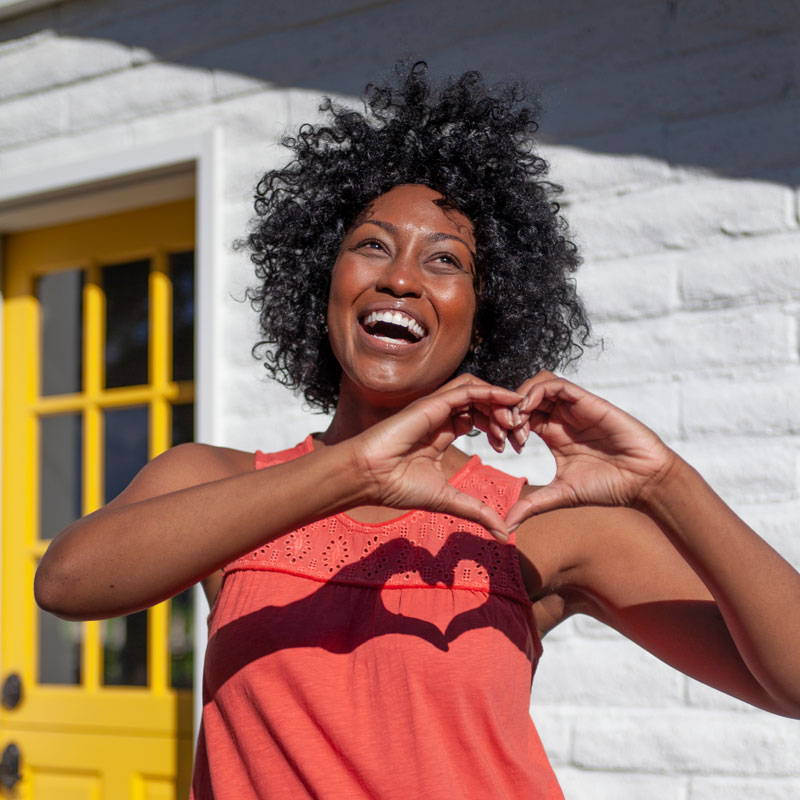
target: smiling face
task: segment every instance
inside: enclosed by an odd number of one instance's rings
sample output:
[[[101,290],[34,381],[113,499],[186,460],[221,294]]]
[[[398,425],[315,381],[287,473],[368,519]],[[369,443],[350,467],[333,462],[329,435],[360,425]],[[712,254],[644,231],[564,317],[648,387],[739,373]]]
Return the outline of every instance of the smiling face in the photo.
[[[333,269],[328,308],[328,328],[332,350],[342,368],[342,397],[356,391],[377,406],[399,406],[434,390],[455,372],[469,349],[476,307],[475,282],[475,241],[471,223],[462,213],[436,204],[443,196],[425,185],[399,185],[370,203],[346,235]]]

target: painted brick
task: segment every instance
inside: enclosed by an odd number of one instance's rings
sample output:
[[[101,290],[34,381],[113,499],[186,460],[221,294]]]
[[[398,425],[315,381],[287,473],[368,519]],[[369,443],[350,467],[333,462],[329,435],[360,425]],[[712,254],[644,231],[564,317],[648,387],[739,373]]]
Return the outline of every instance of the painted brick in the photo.
[[[707,774],[793,776],[800,770],[800,726],[796,721],[765,714],[743,714],[718,712],[678,710],[652,714],[646,711],[617,711],[613,716],[599,713],[578,718],[576,722],[573,748],[574,764],[582,768]]]
[[[551,84],[548,94],[551,98],[549,120],[561,137],[573,137],[627,126],[630,120],[666,120],[689,116],[698,116],[765,104],[794,93],[793,86],[796,43],[792,34],[753,39],[731,47],[706,48],[690,53],[654,60],[644,69],[614,69],[585,72],[577,78]]]
[[[0,73],[4,76],[0,86],[0,99],[31,93],[74,82],[103,73],[126,68],[131,64],[131,54],[129,48],[112,42],[46,37],[26,49],[17,49],[0,55]]]
[[[101,130],[92,129],[73,136],[60,136],[38,141],[34,138],[31,143],[9,149],[0,149],[0,174],[5,175],[31,173],[34,164],[39,169],[87,160],[104,154],[117,152],[133,143],[133,135],[128,123],[108,127]],[[0,112],[0,129],[3,123],[2,111]]]
[[[800,232],[727,242],[722,246],[679,255],[674,259],[679,275],[680,293],[684,304],[692,309],[741,302],[770,302],[800,297]]]
[[[179,107],[206,103],[213,98],[213,81],[210,73],[172,64],[149,64],[144,66],[85,82],[68,89],[70,125],[73,130],[81,130],[151,114],[155,114]]]
[[[764,37],[798,29],[798,8],[795,0],[754,4],[748,0],[727,0],[723,3],[709,3],[704,0],[682,0],[674,6],[674,19],[669,31],[669,41],[675,50],[704,49],[719,43],[733,43],[749,40],[755,36]]]
[[[727,112],[723,114],[680,120],[668,123],[666,127],[667,155],[671,162],[687,165],[696,164],[732,175],[752,175],[755,167],[796,164],[797,132],[800,128],[800,103],[794,98],[767,105]]]
[[[548,648],[537,669],[537,701],[549,705],[565,704],[572,706],[612,706],[616,707],[637,706],[656,708],[683,704],[683,677],[674,669],[659,661],[631,642],[620,637],[614,640],[599,639],[588,641],[582,639],[562,641],[556,646]]]
[[[565,764],[570,760],[570,755],[573,719],[573,715],[565,710],[555,707],[540,705],[534,701],[532,715],[535,725],[550,760],[554,765]],[[534,699],[536,695],[536,684],[534,684]]]
[[[224,70],[212,70],[214,86],[214,95],[217,99],[230,96],[254,92],[264,88],[268,85],[264,80]]]
[[[714,778],[697,776],[691,779],[688,800],[757,800],[796,800],[800,795],[800,779],[796,778]]]
[[[735,504],[734,509],[739,516],[768,542],[785,558],[794,565],[796,569],[800,569],[800,502],[794,501],[764,505],[755,505]],[[800,479],[798,483],[800,489]]]
[[[666,91],[653,91],[651,98],[660,114],[672,116],[707,114],[750,106],[760,106],[771,100],[779,100],[793,92],[797,42],[792,33],[777,32],[769,37],[754,36],[733,46],[705,47],[692,53],[676,56],[673,63],[667,63],[659,70],[654,70],[649,76],[652,85]],[[671,85],[666,83],[671,76],[673,80]]]
[[[303,410],[302,400],[294,397],[290,391],[267,378],[264,368],[254,360],[246,367],[222,370],[226,390],[221,396],[222,416],[222,431],[220,444],[252,451],[256,447],[270,452],[290,447],[303,440],[310,431],[323,431],[328,425],[326,418]]]
[[[671,179],[671,169],[665,161],[645,155],[632,154],[628,155],[598,152],[606,148],[589,138],[577,141],[578,147],[541,145],[540,154],[550,163],[552,180],[565,188],[564,196],[568,201],[585,196],[616,192],[628,192],[663,184]],[[653,127],[637,129],[637,145],[641,145],[642,139],[662,139],[662,127]],[[546,115],[543,129],[547,130]],[[653,150],[659,146],[653,141]]]
[[[589,639],[611,639],[615,640],[620,638],[620,634],[609,626],[591,617],[583,615],[576,615],[572,619],[576,633],[580,636]],[[560,625],[556,630],[560,629]]]
[[[593,70],[605,70],[644,64],[653,60],[654,54],[667,51],[664,34],[668,21],[667,4],[645,4],[618,0],[604,5],[604,25],[591,24],[593,10],[586,4],[564,4],[558,9],[555,4],[519,5],[514,21],[501,30],[478,29],[475,35],[463,41],[461,46],[481,59],[480,68],[501,75],[516,74],[534,77],[541,84],[564,81],[565,78],[585,74],[587,64],[591,64]],[[509,59],[509,53],[515,53],[512,64]]]
[[[0,104],[0,148],[5,148],[30,142],[65,133],[68,125],[68,105],[66,95],[59,90],[38,95],[10,100]]]
[[[566,797],[570,800],[652,800],[685,800],[685,778],[657,775],[609,773],[562,768],[558,770],[558,778]]]
[[[510,445],[506,445],[504,452],[499,454],[491,448],[485,435],[481,433],[475,437],[463,436],[456,445],[470,455],[477,455],[486,463],[510,474],[525,477],[532,486],[545,485],[551,481],[555,473],[555,464],[552,456],[544,444],[533,435],[529,439],[521,454],[517,454]]]
[[[796,362],[795,319],[778,308],[766,307],[673,314],[667,317],[627,322],[608,321],[595,325],[593,334],[603,340],[603,346],[587,352],[579,363],[576,381],[589,386],[619,381],[623,376],[628,379],[670,373],[748,365],[776,365]]]
[[[791,192],[784,187],[757,181],[733,181],[698,176],[693,180],[605,199],[602,203],[584,202],[576,203],[570,207],[568,219],[586,256],[591,259],[610,259],[657,252],[666,249],[688,249],[709,245],[709,239],[723,240],[724,235],[740,236],[776,232],[788,229],[794,224],[790,219]]]
[[[680,406],[679,386],[674,382],[667,380],[656,380],[630,385],[585,386],[590,390],[632,415],[656,432],[660,437],[670,439],[678,437],[681,431],[679,414]]]
[[[125,24],[133,26],[135,20],[146,17],[151,25],[157,20],[148,14],[155,12],[164,15],[170,6],[179,6],[184,20],[196,11],[190,4],[177,2],[173,0],[70,0],[59,9],[59,27],[72,33],[94,35],[98,33],[97,26],[111,22],[117,23],[122,30]],[[110,37],[117,40],[123,37]],[[168,20],[163,17],[165,25]]]
[[[21,48],[28,48],[42,40],[51,37],[57,25],[58,12],[56,5],[48,5],[40,9],[0,20],[0,53],[4,53]]]
[[[557,647],[559,642],[574,639],[579,635],[577,631],[577,624],[578,617],[574,616],[562,622],[546,633],[543,643],[545,649],[545,653],[549,653],[552,647]]]
[[[711,433],[720,433],[760,435],[800,434],[800,366],[757,372],[751,376],[732,375],[721,377],[691,377],[681,382],[680,387],[683,429],[688,437]]]
[[[656,256],[645,256],[608,261],[589,261],[582,266],[578,274],[577,285],[579,293],[592,320],[617,319],[634,319],[638,317],[664,315],[679,308],[677,271],[675,263],[660,254]]]
[[[700,472],[719,494],[729,502],[750,503],[793,500],[798,496],[797,475],[798,444],[796,440],[789,439],[783,440],[726,439],[722,441],[708,440],[673,443],[674,449]]]
[[[137,0],[132,5],[121,0],[100,3],[92,0],[83,3],[72,0],[63,16],[62,26],[68,30],[98,38],[134,42],[151,50],[160,58],[174,59],[196,53],[221,42],[244,43],[269,33],[283,34],[285,42],[296,29],[302,35],[308,36],[308,29],[338,18],[354,16],[356,20],[364,16],[364,9],[354,0],[334,0],[328,3],[319,0],[290,4],[277,4],[270,7],[268,13],[254,15],[252,5],[243,0],[230,0],[224,3],[166,2],[162,0]]]
[[[745,714],[754,714],[759,716],[763,713],[744,702],[732,696],[703,684],[690,678],[686,677],[686,696],[688,705],[698,708],[708,709],[727,710]]]

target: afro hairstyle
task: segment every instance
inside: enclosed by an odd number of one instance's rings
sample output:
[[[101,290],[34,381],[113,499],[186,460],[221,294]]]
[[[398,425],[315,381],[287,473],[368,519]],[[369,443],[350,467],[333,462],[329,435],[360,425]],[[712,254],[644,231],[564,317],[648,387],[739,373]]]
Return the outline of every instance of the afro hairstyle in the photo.
[[[329,413],[337,403],[341,371],[328,342],[326,316],[331,272],[344,236],[371,201],[399,184],[423,184],[443,194],[445,204],[460,211],[472,221],[476,243],[477,309],[472,346],[456,374],[468,371],[491,383],[512,388],[541,369],[556,369],[579,357],[589,338],[589,325],[571,277],[580,260],[554,198],[562,189],[544,178],[549,166],[532,149],[538,103],[525,103],[525,91],[516,82],[489,88],[478,71],[469,71],[437,87],[430,82],[425,62],[397,66],[394,85],[367,85],[362,112],[324,98],[320,110],[327,118],[325,124],[301,126],[297,134],[281,140],[294,156],[285,167],[268,171],[256,186],[255,217],[243,246],[249,251],[259,283],[246,293],[259,317],[262,338],[252,350],[263,358],[268,374],[290,389],[299,390],[313,409]]]

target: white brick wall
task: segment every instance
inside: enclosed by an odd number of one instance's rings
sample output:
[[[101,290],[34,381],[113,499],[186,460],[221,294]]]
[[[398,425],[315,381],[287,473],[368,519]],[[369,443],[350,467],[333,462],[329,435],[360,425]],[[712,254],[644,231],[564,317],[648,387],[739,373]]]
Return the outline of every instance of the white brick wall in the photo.
[[[260,170],[282,162],[277,136],[313,115],[321,92],[347,96],[386,70],[400,52],[424,55],[436,69],[483,68],[491,79],[514,75],[541,86],[546,106],[542,150],[552,163],[554,179],[566,185],[564,208],[586,259],[578,281],[605,347],[589,351],[573,377],[640,417],[701,470],[726,499],[792,561],[800,566],[800,373],[798,331],[800,287],[798,12],[794,1],[637,0],[462,3],[422,0],[360,6],[352,0],[310,2],[267,11],[252,3],[68,0],[37,12],[0,21],[0,179],[218,127],[225,129],[223,241],[239,237],[250,214],[249,197]],[[596,622],[577,618],[549,635],[534,688],[536,721],[569,799],[696,800],[755,798],[786,800],[800,796],[800,724],[755,711],[681,676]],[[247,261],[230,249],[219,268],[225,276],[223,364],[225,440],[232,446],[281,449],[327,423],[307,413],[283,390],[266,382],[248,354],[256,324],[246,304],[234,302],[250,279]],[[546,483],[553,463],[544,448],[533,445],[523,458],[496,455],[476,439],[464,445],[501,467]]]

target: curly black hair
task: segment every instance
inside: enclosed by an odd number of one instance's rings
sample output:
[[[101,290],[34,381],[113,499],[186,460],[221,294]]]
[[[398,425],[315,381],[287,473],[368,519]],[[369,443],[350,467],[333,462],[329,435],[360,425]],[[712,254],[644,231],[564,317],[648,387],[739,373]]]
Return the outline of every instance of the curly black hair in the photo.
[[[337,403],[341,371],[329,345],[325,321],[331,271],[346,232],[369,203],[398,184],[424,184],[442,194],[447,205],[464,213],[473,223],[477,248],[478,300],[473,345],[457,372],[471,372],[494,384],[514,387],[540,369],[554,369],[576,359],[589,339],[589,327],[571,276],[580,261],[554,198],[561,188],[543,179],[548,164],[532,150],[538,104],[523,105],[525,94],[517,83],[488,88],[478,71],[469,71],[438,88],[431,86],[424,61],[398,69],[397,86],[366,86],[363,114],[325,98],[319,109],[328,115],[328,125],[303,125],[295,136],[285,136],[282,143],[293,151],[294,158],[285,168],[268,171],[257,185],[255,200],[256,217],[245,243],[260,283],[246,294],[259,314],[263,339],[253,347],[254,354],[263,353],[267,373],[289,388],[300,390],[311,407],[328,413]]]

